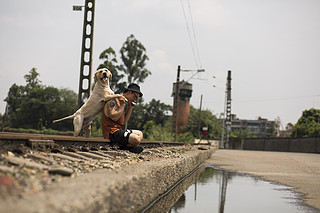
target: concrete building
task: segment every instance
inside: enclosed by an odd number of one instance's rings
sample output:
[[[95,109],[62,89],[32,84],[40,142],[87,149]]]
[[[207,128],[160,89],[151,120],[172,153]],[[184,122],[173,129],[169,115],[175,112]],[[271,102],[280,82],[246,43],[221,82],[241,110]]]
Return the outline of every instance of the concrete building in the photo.
[[[232,131],[237,130],[243,130],[247,129],[255,135],[259,137],[271,136],[270,135],[270,131],[266,131],[269,129],[272,122],[273,121],[267,121],[269,120],[262,118],[257,119],[259,120],[251,120],[241,119],[237,118],[235,114],[232,114],[232,120],[231,129]]]

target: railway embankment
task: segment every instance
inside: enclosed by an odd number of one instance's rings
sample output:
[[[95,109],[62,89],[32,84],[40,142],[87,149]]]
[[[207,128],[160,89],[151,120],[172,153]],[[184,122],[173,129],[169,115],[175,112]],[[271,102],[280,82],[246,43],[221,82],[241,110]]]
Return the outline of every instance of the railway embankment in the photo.
[[[0,135],[1,156],[0,161],[0,210],[4,212],[139,212],[159,196],[165,192],[178,181],[193,170],[200,164],[210,157],[217,147],[212,145],[188,145],[176,143],[143,142],[144,150],[141,154],[136,154],[110,146],[106,141],[100,140],[68,137],[61,137],[57,139],[53,136],[47,137],[43,136],[17,135],[4,137]]]

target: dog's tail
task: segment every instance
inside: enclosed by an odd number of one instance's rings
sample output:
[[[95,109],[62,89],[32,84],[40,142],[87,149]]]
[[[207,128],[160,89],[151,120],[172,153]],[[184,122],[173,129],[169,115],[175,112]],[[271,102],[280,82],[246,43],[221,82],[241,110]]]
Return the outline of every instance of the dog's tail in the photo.
[[[63,120],[70,119],[74,118],[76,116],[74,114],[57,120],[54,120],[53,123],[59,122]]]

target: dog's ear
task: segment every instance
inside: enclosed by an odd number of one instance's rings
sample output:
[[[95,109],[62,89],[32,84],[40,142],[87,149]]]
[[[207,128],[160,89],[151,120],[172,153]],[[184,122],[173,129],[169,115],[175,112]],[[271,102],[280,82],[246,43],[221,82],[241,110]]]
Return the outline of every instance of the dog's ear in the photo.
[[[109,76],[108,76],[111,81],[112,79],[112,75],[111,71],[107,70],[109,71],[107,71]]]
[[[97,75],[99,71],[99,70],[95,72],[94,76],[94,80],[97,81]]]

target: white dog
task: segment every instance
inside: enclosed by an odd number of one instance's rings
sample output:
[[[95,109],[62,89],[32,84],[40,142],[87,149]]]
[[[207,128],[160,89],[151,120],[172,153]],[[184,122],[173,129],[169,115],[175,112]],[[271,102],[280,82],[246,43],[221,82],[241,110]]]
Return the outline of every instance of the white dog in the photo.
[[[91,125],[93,120],[98,113],[103,109],[105,102],[113,98],[119,97],[122,95],[116,94],[110,89],[109,84],[109,77],[111,80],[112,74],[108,69],[104,68],[95,72],[94,76],[96,83],[91,95],[83,106],[79,109],[72,115],[53,121],[55,123],[66,119],[70,119],[74,118],[73,122],[74,126],[74,136],[78,136],[82,130],[84,130],[85,136],[89,138],[91,131]]]

